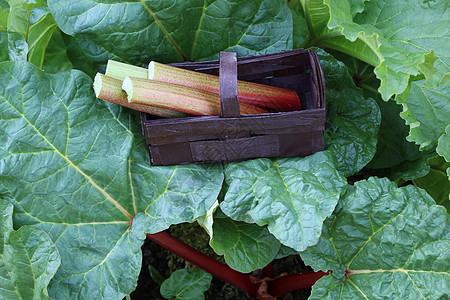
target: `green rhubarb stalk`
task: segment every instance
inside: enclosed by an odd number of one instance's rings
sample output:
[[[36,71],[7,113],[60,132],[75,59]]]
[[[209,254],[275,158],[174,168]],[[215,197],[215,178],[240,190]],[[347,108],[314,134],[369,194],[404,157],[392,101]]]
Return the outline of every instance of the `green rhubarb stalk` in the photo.
[[[175,111],[157,107],[128,102],[127,95],[123,89],[122,91],[122,81],[118,79],[99,73],[97,73],[94,79],[93,85],[96,97],[100,99],[136,110],[148,113],[154,115],[167,118],[184,117],[189,116],[186,114]]]
[[[166,82],[154,80],[132,77],[126,77],[123,82],[122,89],[127,93],[129,102],[132,103],[144,104],[162,108],[170,109],[194,115],[219,115],[220,107],[219,95],[215,93]],[[241,114],[255,114],[268,113],[264,109],[244,103],[240,103]]]
[[[122,81],[124,80],[126,76],[136,77],[141,78],[147,78],[148,76],[148,70],[145,68],[140,67],[112,60],[108,60],[105,75],[118,79]]]
[[[277,111],[287,111],[300,110],[301,105],[299,97],[295,91],[287,89],[245,81],[238,80],[238,96],[240,102],[247,103],[261,107]],[[207,74],[183,69],[152,61],[148,67],[148,78],[172,83],[205,90],[210,92],[219,93],[219,77],[214,75]]]

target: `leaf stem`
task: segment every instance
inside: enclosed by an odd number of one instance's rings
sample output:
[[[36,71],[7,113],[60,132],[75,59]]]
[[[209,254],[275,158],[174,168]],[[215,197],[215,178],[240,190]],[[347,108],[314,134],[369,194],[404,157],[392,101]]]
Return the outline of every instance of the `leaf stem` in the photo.
[[[278,87],[240,80],[238,80],[238,98],[241,103],[245,103],[272,110],[279,111],[289,111],[300,110],[300,100],[298,95],[295,91]],[[151,79],[175,84],[219,94],[219,76],[188,70],[156,62],[152,61],[148,67],[148,78]]]
[[[132,77],[126,77],[121,88],[128,94],[128,102],[133,103],[149,105],[156,107],[168,109],[194,115],[205,115],[203,116],[219,115],[220,107],[220,100],[218,94],[181,85],[155,80]],[[269,113],[263,109],[257,107],[246,103],[240,103],[240,109],[242,114],[254,114]]]
[[[257,296],[260,284],[252,282],[249,275],[237,271],[232,269],[228,266],[219,262],[214,259],[207,256],[182,242],[165,232],[161,232],[153,234],[147,234],[147,237],[156,243],[172,252],[178,256],[186,260],[209,273],[228,282],[253,296]],[[271,281],[267,281],[269,284],[269,293],[276,297],[293,291],[312,287],[317,280],[328,274],[324,272],[320,271],[318,272],[307,272],[278,277]]]
[[[129,103],[127,99],[127,94],[122,89],[122,81],[118,79],[99,73],[98,72],[94,79],[94,90],[97,98],[126,107],[143,112],[145,112],[153,115],[167,118],[184,117],[189,115],[171,110],[156,107],[152,106],[133,103]]]

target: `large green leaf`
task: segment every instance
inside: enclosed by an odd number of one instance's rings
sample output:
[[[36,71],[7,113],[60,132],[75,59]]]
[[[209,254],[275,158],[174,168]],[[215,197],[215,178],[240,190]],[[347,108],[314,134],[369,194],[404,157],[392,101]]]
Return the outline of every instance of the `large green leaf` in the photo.
[[[61,255],[62,263],[49,288],[49,295],[63,299],[120,299],[134,290],[141,265],[141,246],[146,232],[153,233],[166,229],[172,224],[193,221],[205,214],[216,200],[223,180],[223,174],[221,165],[210,165],[163,167],[150,167],[144,138],[141,134],[138,113],[96,99],[93,92],[91,79],[80,71],[74,71],[56,74],[46,74],[27,62],[5,62],[0,65],[0,193],[8,193],[15,208],[14,218],[16,226],[33,225],[46,231],[55,243]]]
[[[301,254],[303,260],[317,270],[331,270],[332,274],[321,279],[313,287],[311,299],[446,299],[450,293],[450,287],[448,283],[450,279],[450,240],[449,215],[442,206],[435,205],[434,201],[425,191],[413,186],[399,188],[386,178],[380,179],[372,177],[365,181],[361,181],[350,187],[339,203],[334,214],[324,222],[323,233],[318,243]]]
[[[43,231],[37,228],[30,226],[25,226],[16,231],[13,230],[12,213],[13,215],[13,206],[2,199],[0,199],[0,290],[0,298],[9,300],[18,299],[49,299],[47,295],[47,286],[59,267],[61,260],[56,247],[48,235]]]
[[[393,180],[403,179],[404,180],[410,180],[424,176],[429,172],[429,166],[426,160],[431,156],[433,156],[434,150],[420,151],[418,146],[414,143],[406,140],[409,132],[409,128],[403,119],[399,116],[402,110],[400,105],[393,101],[384,102],[377,90],[379,86],[379,81],[373,72],[373,67],[353,57],[334,51],[333,56],[344,62],[357,86],[362,89],[365,97],[370,97],[376,100],[381,112],[381,122],[376,145],[377,149],[373,158],[367,166],[373,174],[382,177],[386,176]]]
[[[261,269],[268,265],[277,255],[281,245],[278,241],[265,227],[261,227],[255,224],[250,224],[243,222],[234,221],[227,217],[223,218],[214,218],[213,231],[213,236],[210,242],[211,246],[217,254],[224,255],[225,261],[232,268],[243,273],[247,273],[257,269]]]
[[[318,53],[325,76],[326,85],[327,107],[327,122],[324,137],[325,143],[325,147],[331,151],[337,159],[338,165],[338,170],[345,176],[349,176],[361,170],[373,157],[376,151],[378,129],[380,124],[381,118],[379,108],[374,100],[364,96],[362,90],[356,87],[347,69],[343,63],[339,62],[330,55],[320,50]]]
[[[223,212],[234,220],[257,224],[261,226],[268,225],[268,230],[283,244],[298,250],[302,250],[316,243],[321,233],[321,225],[324,219],[331,214],[338,200],[340,192],[346,185],[345,179],[339,174],[334,165],[334,158],[330,152],[319,152],[304,158],[259,159],[225,165],[225,176],[228,189],[223,201],[220,205]]]
[[[424,73],[428,80],[437,84],[443,81],[445,75],[449,70],[449,50],[441,40],[448,32],[448,0],[432,2],[420,0],[402,1],[347,1],[325,0],[323,5],[327,6],[329,13],[321,18],[328,18],[327,25],[328,30],[324,29],[324,34],[337,30],[342,36],[329,38],[317,37],[317,41],[321,46],[328,47],[344,52],[353,52],[354,56],[374,65],[377,76],[381,81],[380,92],[385,100],[389,99],[392,95],[401,93],[406,89],[410,76]],[[418,24],[409,22],[413,17],[420,15],[422,21]],[[342,41],[343,36],[351,43],[345,45]],[[432,67],[434,62],[437,68],[435,71]],[[322,27],[323,21],[318,27]]]
[[[171,276],[166,280],[165,280],[161,286],[160,291],[163,297],[167,299],[192,300],[199,300],[204,299],[204,293],[209,289],[212,279],[212,275],[202,270],[195,270],[191,272],[185,269],[180,269],[171,274]]]
[[[44,0],[33,1],[13,0],[9,1],[10,9],[7,22],[8,42],[9,57],[15,61],[25,60],[30,62],[41,68],[43,66],[45,51],[52,35],[57,26]]]
[[[191,0],[187,1],[174,0],[168,1],[110,1],[103,3],[87,0],[73,2],[69,0],[49,0],[48,4],[57,23],[63,32],[103,49],[103,53],[108,53],[126,62],[137,64],[147,64],[151,59],[166,62],[205,59],[217,54],[220,50],[235,51],[240,55],[275,52],[292,48],[292,15],[282,0],[254,0],[245,2],[224,0],[212,1]],[[100,61],[96,56],[89,56],[92,61]]]
[[[448,123],[449,104],[447,92],[441,92],[448,89],[448,81],[450,69],[450,49],[445,41],[448,35],[450,15],[448,7],[449,0],[439,1],[411,0],[406,2],[399,0],[366,1],[328,0],[306,0],[301,2],[305,12],[311,39],[307,44],[336,50],[353,56],[374,66],[374,72],[381,82],[379,90],[384,100],[389,100],[391,96],[400,95],[396,100],[403,105],[403,117],[411,127],[410,140],[419,144],[422,148],[436,146],[439,137],[443,134]],[[410,82],[415,76],[424,77],[422,81],[414,83],[410,90]],[[419,16],[421,22],[410,22]],[[447,118],[441,118],[443,114]]]

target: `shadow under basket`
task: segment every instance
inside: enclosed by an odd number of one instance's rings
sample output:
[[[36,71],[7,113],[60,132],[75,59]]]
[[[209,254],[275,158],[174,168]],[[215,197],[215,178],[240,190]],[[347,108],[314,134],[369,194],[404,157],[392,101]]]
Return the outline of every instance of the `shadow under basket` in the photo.
[[[220,90],[221,112],[220,116],[200,116],[181,118],[163,119],[141,112],[142,129],[147,143],[152,165],[168,165],[217,162],[232,162],[263,157],[282,157],[305,156],[324,149],[323,134],[326,120],[325,103],[325,85],[323,73],[317,54],[310,50],[300,49],[273,54],[236,58],[235,53],[222,52],[220,60],[201,62],[172,64],[173,66],[210,74],[220,75]],[[300,97],[301,107],[299,111],[271,113],[254,115],[240,115],[237,94],[237,79],[295,90]]]

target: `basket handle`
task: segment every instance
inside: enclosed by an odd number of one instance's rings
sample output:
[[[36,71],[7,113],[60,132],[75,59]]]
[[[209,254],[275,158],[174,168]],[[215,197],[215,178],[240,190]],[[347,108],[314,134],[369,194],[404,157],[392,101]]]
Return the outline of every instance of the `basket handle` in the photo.
[[[219,80],[220,84],[219,94],[220,96],[220,117],[240,117],[240,109],[238,97],[237,74],[237,60],[235,52],[220,52]]]

